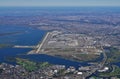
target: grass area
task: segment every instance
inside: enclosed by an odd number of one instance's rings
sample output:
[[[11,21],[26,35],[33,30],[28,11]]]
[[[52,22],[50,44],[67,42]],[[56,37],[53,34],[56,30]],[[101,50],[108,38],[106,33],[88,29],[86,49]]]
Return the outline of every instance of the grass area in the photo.
[[[120,50],[119,50],[115,48],[111,47],[110,49],[109,47],[109,52],[106,52],[107,58],[106,64],[115,63],[120,62]]]
[[[16,58],[18,64],[24,67],[26,70],[31,71],[36,70],[37,69],[36,64],[37,63],[24,59]]]
[[[80,54],[75,56],[78,58],[79,58],[80,61],[92,61],[98,58],[99,56],[98,55],[90,54]]]
[[[110,72],[99,73],[99,76],[108,77],[116,76],[120,76],[120,67],[119,67],[115,65],[112,66],[113,70]]]
[[[18,64],[24,67],[26,70],[31,72],[32,71],[36,70],[40,68],[45,68],[51,65],[47,62],[37,63],[26,59],[16,58],[16,60],[17,64]]]
[[[100,59],[100,55],[95,55],[95,54],[75,54],[73,53],[73,55],[70,54],[68,53],[68,54],[54,54],[52,53],[51,55],[53,56],[60,57],[68,60],[77,61],[77,62],[96,62],[96,60],[98,60],[97,62],[99,62],[99,60],[98,59]],[[50,55],[50,54],[49,55]]]
[[[44,63],[38,63],[38,67],[41,68],[45,68],[51,66],[49,65],[52,65],[47,62],[42,62]]]

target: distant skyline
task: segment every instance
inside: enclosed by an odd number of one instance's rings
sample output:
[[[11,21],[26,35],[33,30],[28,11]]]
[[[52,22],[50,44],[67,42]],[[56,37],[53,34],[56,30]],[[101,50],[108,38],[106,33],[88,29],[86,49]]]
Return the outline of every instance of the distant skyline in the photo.
[[[0,6],[120,6],[120,0],[0,0]]]

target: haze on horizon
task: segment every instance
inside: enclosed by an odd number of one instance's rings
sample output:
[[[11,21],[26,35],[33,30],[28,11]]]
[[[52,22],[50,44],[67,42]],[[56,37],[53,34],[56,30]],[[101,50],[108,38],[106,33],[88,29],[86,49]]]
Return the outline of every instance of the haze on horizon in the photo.
[[[120,0],[0,0],[0,6],[120,6]]]

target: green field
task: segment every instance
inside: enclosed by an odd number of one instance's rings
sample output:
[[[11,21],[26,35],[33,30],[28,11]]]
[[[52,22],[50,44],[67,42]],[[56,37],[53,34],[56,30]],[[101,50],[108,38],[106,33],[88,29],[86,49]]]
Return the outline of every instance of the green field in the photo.
[[[45,68],[51,66],[49,65],[52,65],[47,62],[45,62],[37,63],[26,59],[16,58],[16,60],[17,64],[21,65],[23,67],[28,71],[30,71],[30,72],[41,68]]]

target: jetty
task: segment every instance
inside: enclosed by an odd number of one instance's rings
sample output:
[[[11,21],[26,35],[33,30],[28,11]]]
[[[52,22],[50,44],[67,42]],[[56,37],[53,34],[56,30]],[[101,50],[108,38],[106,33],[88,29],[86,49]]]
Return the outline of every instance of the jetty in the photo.
[[[13,46],[13,48],[32,48],[36,50],[34,53],[39,53],[41,49],[44,44],[50,33],[51,32],[47,32],[47,33],[43,39],[38,45],[34,46],[29,46],[17,45]]]
[[[24,46],[17,45],[13,46],[13,48],[36,48],[36,46]]]

